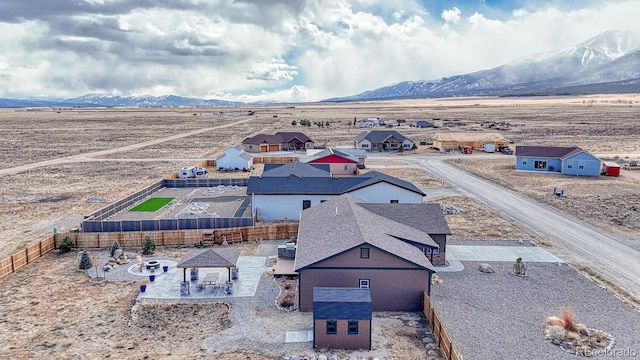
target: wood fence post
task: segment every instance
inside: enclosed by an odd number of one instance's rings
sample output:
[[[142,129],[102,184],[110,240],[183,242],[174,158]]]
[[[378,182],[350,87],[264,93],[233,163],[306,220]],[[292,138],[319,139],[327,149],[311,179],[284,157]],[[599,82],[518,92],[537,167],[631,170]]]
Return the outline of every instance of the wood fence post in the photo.
[[[15,272],[14,257],[15,256],[11,255],[11,271],[12,273]]]

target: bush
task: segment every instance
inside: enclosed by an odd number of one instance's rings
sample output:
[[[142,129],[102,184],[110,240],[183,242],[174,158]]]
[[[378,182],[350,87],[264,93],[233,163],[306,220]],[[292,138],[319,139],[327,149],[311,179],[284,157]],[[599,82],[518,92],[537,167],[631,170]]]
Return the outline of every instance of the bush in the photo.
[[[289,308],[293,306],[294,304],[294,300],[293,295],[288,293],[288,294],[285,295],[280,302],[280,306],[282,307]]]
[[[92,266],[92,262],[87,251],[83,250],[81,254],[81,258],[79,264],[79,269],[82,270],[87,270],[91,268]]]
[[[120,246],[117,240],[114,240],[110,251],[111,257],[114,257],[116,250],[120,248]]]
[[[142,254],[145,255],[150,255],[154,253],[155,251],[156,246],[154,240],[152,239],[148,236],[146,236],[143,245],[143,249]]]
[[[75,246],[75,244],[73,240],[68,236],[64,238],[63,238],[62,242],[59,246],[59,250],[61,254],[64,253],[70,252]]]
[[[289,283],[285,283],[284,286],[285,289],[291,289],[292,287],[293,286]]]

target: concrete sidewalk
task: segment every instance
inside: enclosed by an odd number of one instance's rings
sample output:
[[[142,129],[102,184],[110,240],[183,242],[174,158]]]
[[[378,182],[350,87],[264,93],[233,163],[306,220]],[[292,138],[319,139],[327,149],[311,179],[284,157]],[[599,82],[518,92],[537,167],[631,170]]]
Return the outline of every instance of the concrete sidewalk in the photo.
[[[446,249],[446,258],[449,265],[444,267],[436,267],[437,272],[449,272],[462,271],[464,268],[463,261],[482,262],[514,262],[519,256],[526,263],[565,263],[563,261],[542,248],[534,246],[487,246],[479,245],[475,246],[465,245],[448,245]]]

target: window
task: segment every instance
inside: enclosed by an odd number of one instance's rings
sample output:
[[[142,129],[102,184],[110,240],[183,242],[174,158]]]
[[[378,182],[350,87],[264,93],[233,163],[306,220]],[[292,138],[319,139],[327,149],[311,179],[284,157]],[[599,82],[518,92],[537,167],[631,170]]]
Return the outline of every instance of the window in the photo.
[[[527,165],[527,161],[525,160],[523,160],[522,163],[522,165]]]
[[[303,200],[302,205],[303,210],[308,208],[311,207],[311,200]]]
[[[360,279],[359,282],[359,288],[366,289],[370,288],[370,280],[368,279]]]
[[[435,248],[433,249],[429,247],[425,247],[424,250],[424,254],[427,255],[433,253],[435,255],[439,254],[439,248]]]
[[[534,169],[546,169],[547,167],[547,161],[536,160],[535,162],[534,160]]]
[[[390,203],[399,203],[399,200],[390,200]]]
[[[570,169],[574,168],[573,167],[573,162],[571,161],[570,160],[567,164],[567,168]]]
[[[369,144],[361,144],[361,148],[369,148]]]
[[[326,323],[326,334],[337,334],[337,321],[333,320],[327,320]]]
[[[350,169],[350,165],[345,165],[344,168],[345,171],[349,171]]]
[[[580,161],[579,164],[579,169],[584,169],[585,165],[585,162],[584,161]]]
[[[328,200],[320,200],[320,203],[323,203],[327,201]]]
[[[370,248],[360,248],[360,257],[363,259],[369,259],[370,255]]]
[[[348,321],[348,334],[353,334],[357,335],[358,333],[358,321]]]

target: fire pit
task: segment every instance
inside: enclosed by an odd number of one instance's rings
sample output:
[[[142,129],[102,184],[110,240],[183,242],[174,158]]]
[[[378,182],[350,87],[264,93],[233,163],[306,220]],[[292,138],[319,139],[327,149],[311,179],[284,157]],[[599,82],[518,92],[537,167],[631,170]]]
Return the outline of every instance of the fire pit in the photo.
[[[146,269],[159,269],[160,265],[160,262],[156,260],[152,260],[145,262],[145,265]]]

